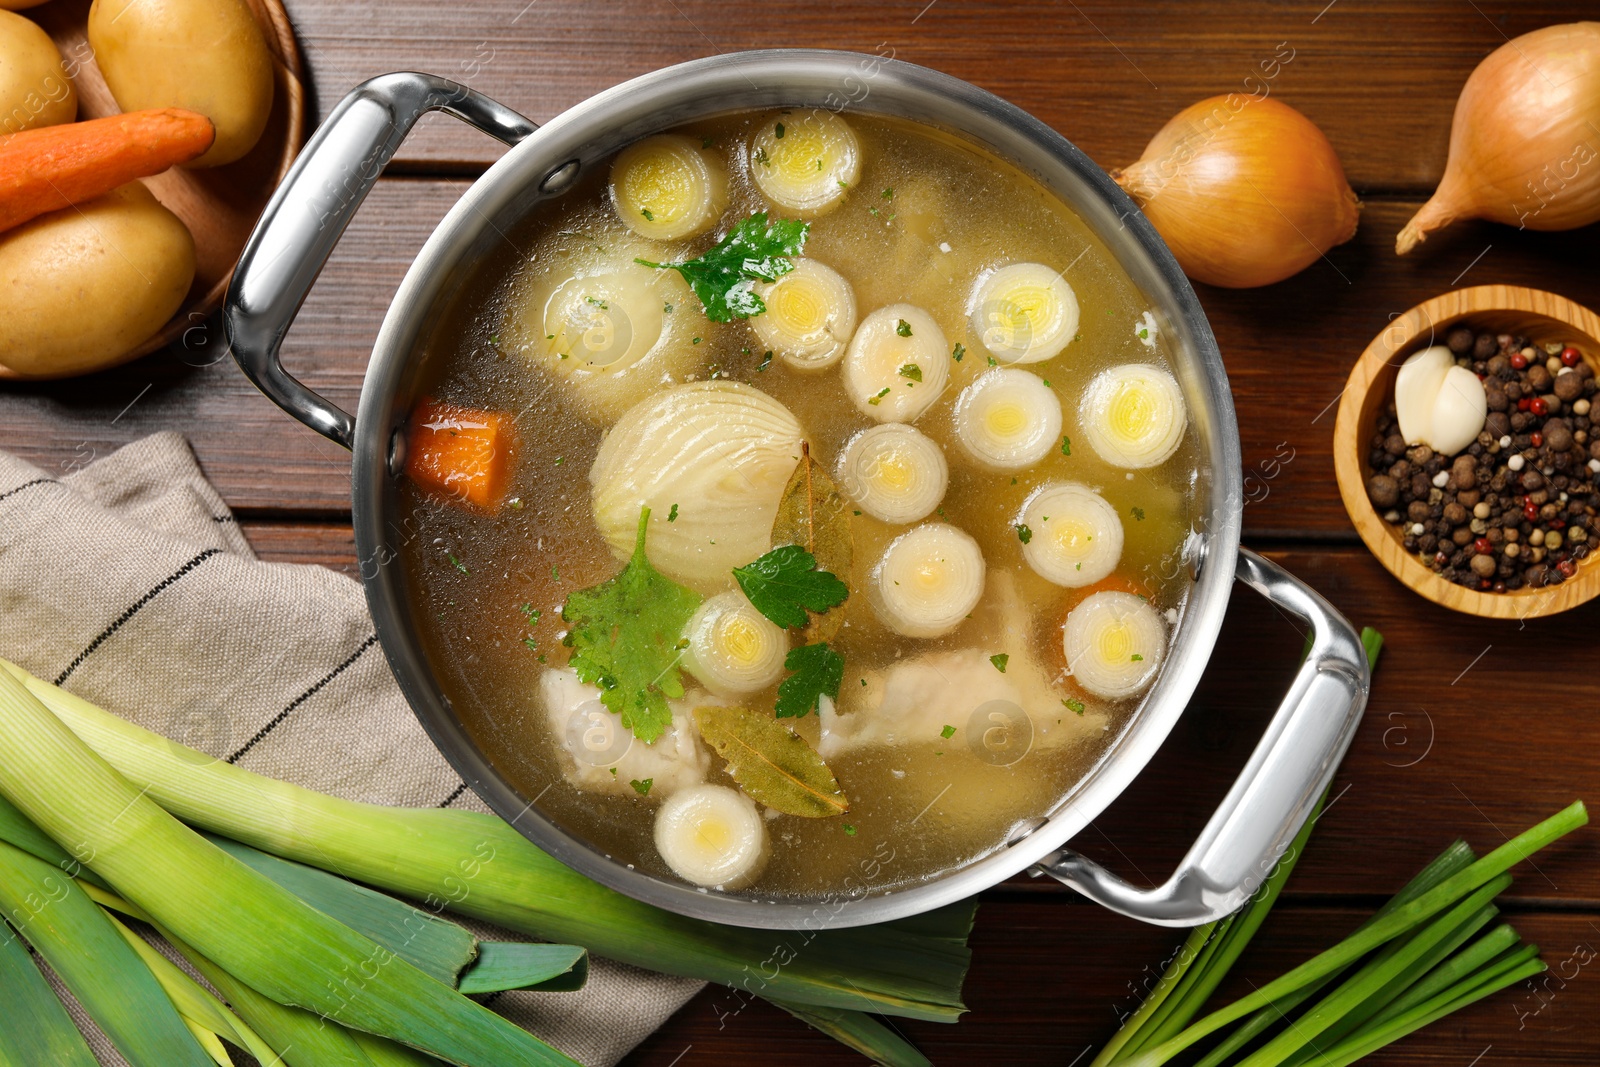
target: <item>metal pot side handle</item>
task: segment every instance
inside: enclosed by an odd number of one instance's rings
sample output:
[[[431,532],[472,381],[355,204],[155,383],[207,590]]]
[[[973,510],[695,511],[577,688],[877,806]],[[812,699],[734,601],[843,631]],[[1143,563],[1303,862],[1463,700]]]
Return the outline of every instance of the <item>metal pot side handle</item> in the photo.
[[[1149,890],[1135,887],[1071,849],[1054,853],[1037,866],[1098,903],[1130,917],[1163,926],[1192,926],[1220,919],[1243,905],[1271,872],[1331,780],[1361,720],[1370,687],[1370,671],[1361,639],[1348,621],[1322,597],[1279,566],[1244,548],[1239,551],[1237,577],[1285,612],[1310,624],[1313,640],[1309,654],[1244,769],[1170,880]]]
[[[260,218],[235,269],[224,307],[224,328],[235,360],[259,389],[288,413],[347,449],[352,446],[355,418],[290,376],[280,362],[280,346],[311,287],[354,214],[414,124],[428,111],[444,111],[513,146],[538,128],[532,121],[463,85],[422,73],[391,73],[361,83],[342,100],[310,140]]]

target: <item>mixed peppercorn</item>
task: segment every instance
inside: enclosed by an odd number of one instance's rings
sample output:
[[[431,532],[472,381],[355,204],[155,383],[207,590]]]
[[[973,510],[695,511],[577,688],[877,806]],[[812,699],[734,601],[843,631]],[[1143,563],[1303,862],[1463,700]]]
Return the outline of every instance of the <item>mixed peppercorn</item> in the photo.
[[[1597,388],[1594,371],[1578,348],[1561,344],[1534,345],[1524,338],[1457,327],[1445,339],[1458,364],[1475,372],[1484,385],[1488,409],[1485,425],[1475,441],[1455,457],[1439,455],[1426,445],[1407,446],[1399,430],[1393,402],[1380,414],[1369,447],[1368,496],[1385,520],[1401,528],[1405,545],[1444,579],[1479,590],[1499,592],[1558,584],[1574,576],[1578,565],[1600,541],[1600,434],[1591,439],[1591,403]]]

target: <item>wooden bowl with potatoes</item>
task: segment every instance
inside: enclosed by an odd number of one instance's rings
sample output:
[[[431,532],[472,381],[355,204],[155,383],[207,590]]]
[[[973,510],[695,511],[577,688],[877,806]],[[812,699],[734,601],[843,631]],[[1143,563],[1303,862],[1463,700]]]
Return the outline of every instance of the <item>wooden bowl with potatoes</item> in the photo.
[[[178,341],[220,306],[235,264],[261,210],[289,169],[303,139],[305,121],[300,59],[288,17],[278,0],[0,0],[0,287],[8,312],[0,321],[0,379],[68,378],[127,362]]]
[[[1350,374],[1338,411],[1334,440],[1335,471],[1344,505],[1363,541],[1387,570],[1425,598],[1450,609],[1489,618],[1524,619],[1560,613],[1600,594],[1600,540],[1592,503],[1600,477],[1600,447],[1590,440],[1590,399],[1600,367],[1600,315],[1558,294],[1512,286],[1488,285],[1454,291],[1424,302],[1392,321],[1367,347]],[[1381,422],[1397,418],[1397,384],[1408,361],[1439,347],[1464,328],[1479,337],[1522,338],[1527,347],[1485,355],[1457,353],[1457,363],[1482,366],[1484,416],[1481,430],[1468,428],[1477,453],[1467,463],[1494,475],[1485,481],[1473,476],[1472,512],[1463,508],[1456,516],[1470,522],[1461,541],[1445,534],[1451,518],[1438,501],[1460,497],[1451,466],[1410,472],[1428,479],[1427,513],[1405,514],[1403,498],[1381,509],[1375,504],[1373,478],[1383,475],[1382,498],[1405,478],[1374,467],[1373,454],[1390,455],[1378,439]],[[1446,576],[1455,558],[1482,555],[1502,565],[1472,586]],[[1559,556],[1560,578],[1538,584],[1524,577]],[[1596,438],[1600,441],[1600,412],[1594,412]],[[1402,433],[1408,452],[1419,443]],[[1519,384],[1537,374],[1533,390]]]

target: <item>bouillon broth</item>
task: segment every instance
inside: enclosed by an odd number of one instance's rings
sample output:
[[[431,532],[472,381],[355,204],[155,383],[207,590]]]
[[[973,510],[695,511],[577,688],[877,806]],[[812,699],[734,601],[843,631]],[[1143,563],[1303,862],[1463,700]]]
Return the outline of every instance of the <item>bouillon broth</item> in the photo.
[[[799,111],[732,114],[635,147],[532,213],[477,267],[425,344],[425,395],[455,409],[501,413],[513,439],[499,500],[479,507],[415,484],[404,489],[402,557],[425,646],[453,708],[500,771],[549,818],[617,860],[662,877],[773,899],[915,883],[999,849],[1017,824],[1052,812],[1116,738],[1159,668],[1189,585],[1176,561],[1197,509],[1199,450],[1148,302],[1080,218],[1017,169],[951,136],[896,119]],[[703,257],[733,231],[770,238],[779,219],[808,223],[791,288],[735,273],[730,305],[765,294],[764,313],[716,322],[680,271],[651,267]],[[629,567],[642,505],[650,506],[644,554],[655,574],[609,618],[589,593]],[[843,558],[848,598],[796,628],[770,603],[798,584],[828,604],[826,562]],[[814,542],[816,565],[770,552],[774,519],[794,503],[833,540]],[[622,645],[667,619],[665,669]],[[836,516],[805,510],[829,477],[845,499]],[[782,581],[748,586],[731,572],[762,557]],[[744,708],[712,738],[698,708]],[[803,484],[802,441],[818,475],[808,495]]]

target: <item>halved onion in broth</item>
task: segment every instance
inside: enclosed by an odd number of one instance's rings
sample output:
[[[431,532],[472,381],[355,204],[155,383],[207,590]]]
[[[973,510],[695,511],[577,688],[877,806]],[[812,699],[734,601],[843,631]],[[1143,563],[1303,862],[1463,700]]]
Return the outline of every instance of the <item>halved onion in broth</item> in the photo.
[[[1063,626],[1063,647],[1069,673],[1084,690],[1106,699],[1117,700],[1135,696],[1149,686],[1166,652],[1166,625],[1154,608],[1145,599],[1127,592],[1105,591],[1091,594],[1071,610]]]

